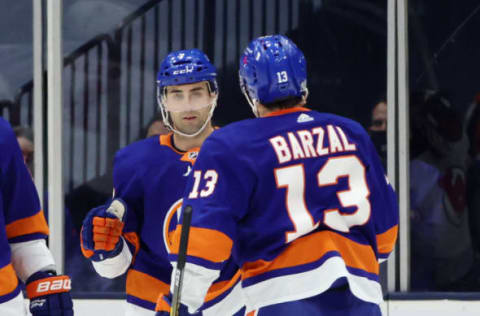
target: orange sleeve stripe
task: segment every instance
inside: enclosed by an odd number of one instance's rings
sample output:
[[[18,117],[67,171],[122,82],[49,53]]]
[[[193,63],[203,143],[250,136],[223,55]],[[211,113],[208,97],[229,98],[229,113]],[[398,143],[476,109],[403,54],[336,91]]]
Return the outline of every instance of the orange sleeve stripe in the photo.
[[[379,266],[374,251],[370,246],[361,244],[353,241],[339,234],[329,231],[321,231],[298,239],[291,243],[284,252],[272,261],[258,260],[259,261],[245,263],[242,268],[243,273],[242,278],[244,279],[262,274],[270,271],[297,266],[314,262],[320,260],[327,252],[336,251],[340,253],[347,266],[360,269],[368,272],[378,274],[379,272]]]
[[[240,278],[241,274],[240,269],[230,280],[222,281],[213,283],[209,289],[205,298],[205,302],[207,302],[216,298],[234,286]]]
[[[230,254],[233,244],[232,240],[225,234],[219,231],[205,228],[191,227],[189,235],[188,247],[187,254],[193,256],[218,263],[227,260],[230,256]],[[175,232],[173,235],[173,242],[172,253],[178,254],[181,229],[182,225],[177,225]]]
[[[140,239],[137,234],[136,232],[127,232],[129,233],[124,233],[123,236],[127,241],[134,245],[135,248],[134,253],[132,257],[132,266],[135,261],[136,256],[140,248]]]
[[[18,279],[11,263],[1,268],[0,269],[0,296],[2,296],[10,293],[16,289],[18,285]]]
[[[168,295],[170,291],[170,286],[166,283],[147,274],[133,269],[130,269],[127,274],[126,285],[126,293],[146,301],[156,304],[158,299],[161,294]]]
[[[14,238],[20,236],[36,233],[41,233],[47,235],[49,234],[49,230],[42,210],[41,210],[32,216],[16,220],[11,223],[6,225],[6,233],[8,239]]]
[[[398,233],[398,225],[395,225],[395,226],[391,228],[385,232],[377,235],[376,237],[377,241],[378,252],[381,253],[389,253],[394,250],[393,249],[395,245]]]
[[[275,116],[292,113],[302,111],[311,111],[311,110],[305,107],[294,107],[290,108],[284,109],[274,111],[267,114],[266,117],[270,117]]]

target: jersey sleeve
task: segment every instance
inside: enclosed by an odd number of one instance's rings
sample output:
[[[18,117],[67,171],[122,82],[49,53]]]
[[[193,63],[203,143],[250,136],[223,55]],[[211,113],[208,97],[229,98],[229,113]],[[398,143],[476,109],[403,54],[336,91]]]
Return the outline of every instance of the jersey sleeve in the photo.
[[[236,153],[226,143],[212,135],[204,143],[195,164],[191,177],[188,181],[184,195],[184,207],[189,204],[193,208],[184,278],[184,283],[190,285],[182,290],[182,302],[189,307],[190,312],[196,311],[204,301],[208,289],[214,280],[218,278],[226,261],[230,256],[235,243],[237,232],[237,224],[247,212],[249,200],[254,183],[254,178],[248,163],[241,159],[240,153]],[[170,258],[175,268],[180,238],[181,225],[178,225],[173,237],[173,250]]]
[[[1,192],[5,221],[7,238],[10,243],[21,242],[47,238],[49,231],[45,218],[40,206],[38,195],[31,176],[23,160],[20,149],[13,132],[9,126],[2,126],[2,138],[0,141],[0,148],[2,152],[1,167]],[[2,121],[2,125],[7,123]]]
[[[136,170],[137,166],[134,159],[132,159],[129,151],[122,150],[116,155],[114,164],[113,175],[113,179],[114,189],[113,198],[119,198],[123,200],[127,207],[127,216],[126,214],[123,236],[126,241],[131,252],[135,256],[140,247],[140,238],[138,234],[139,228],[143,220],[143,208],[144,204],[143,199],[143,185],[141,177]]]
[[[372,211],[372,218],[374,222],[379,263],[387,259],[389,255],[393,250],[396,242],[398,231],[398,225],[399,213],[397,197],[385,173],[379,157],[373,144],[370,140],[366,135],[364,145],[364,158],[368,163],[367,179],[371,190],[370,196]]]
[[[99,275],[108,278],[115,278],[125,273],[132,263],[140,247],[140,240],[138,232],[139,223],[139,210],[143,210],[143,193],[141,183],[135,169],[136,165],[130,154],[130,146],[118,151],[115,157],[113,172],[113,178],[114,190],[112,199],[117,198],[122,199],[126,206],[126,216],[124,220],[124,226],[122,240],[122,249],[116,256],[100,260],[92,260],[92,265]],[[82,250],[87,258],[92,257],[93,252],[89,250]],[[109,206],[111,199],[105,204],[105,208]]]

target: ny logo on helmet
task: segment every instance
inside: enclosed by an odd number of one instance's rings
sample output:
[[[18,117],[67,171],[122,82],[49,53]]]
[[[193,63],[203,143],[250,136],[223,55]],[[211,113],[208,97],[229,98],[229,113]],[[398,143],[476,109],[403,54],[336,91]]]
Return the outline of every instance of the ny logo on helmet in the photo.
[[[183,69],[177,70],[173,72],[173,75],[183,74],[192,73],[194,68],[194,66],[192,65],[188,65]]]

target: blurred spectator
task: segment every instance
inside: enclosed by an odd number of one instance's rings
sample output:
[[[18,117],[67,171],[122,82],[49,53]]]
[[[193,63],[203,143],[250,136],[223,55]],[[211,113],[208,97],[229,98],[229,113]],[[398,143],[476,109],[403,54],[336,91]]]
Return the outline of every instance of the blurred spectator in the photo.
[[[33,156],[34,152],[33,137],[33,132],[31,128],[24,126],[17,126],[13,128],[13,129],[21,149],[24,161],[33,177]]]
[[[387,120],[387,105],[386,100],[382,99],[377,103],[376,103],[372,110],[371,117],[371,124],[368,128],[368,131],[377,151],[377,152],[381,159],[384,169],[386,166],[387,142],[386,138]]]
[[[164,125],[162,116],[160,112],[157,112],[149,122],[145,128],[142,132],[142,138],[147,138],[156,135],[162,135],[167,134],[171,131]]]
[[[372,111],[372,120],[371,124],[369,128],[370,131],[386,131],[387,125],[387,105],[385,100],[380,100],[374,107]]]
[[[454,110],[446,97],[436,91],[422,91],[412,93],[410,100],[411,137],[410,142],[412,159],[410,164],[411,212],[411,280],[412,290],[468,291],[474,289],[476,285],[474,280],[469,278],[474,264],[474,253],[470,234],[468,210],[466,198],[466,180],[465,176],[468,142],[459,116]]]

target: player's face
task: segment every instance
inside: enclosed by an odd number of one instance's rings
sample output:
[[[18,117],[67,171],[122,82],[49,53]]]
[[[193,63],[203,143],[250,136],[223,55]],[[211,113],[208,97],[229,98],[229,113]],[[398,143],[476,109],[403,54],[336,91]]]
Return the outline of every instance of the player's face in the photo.
[[[191,134],[199,130],[208,118],[211,107],[215,101],[215,95],[210,93],[207,81],[202,82],[166,87],[165,106],[166,110],[170,112],[170,116],[173,122],[174,127],[182,132]]]

